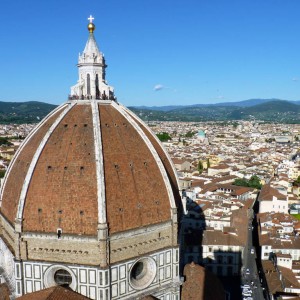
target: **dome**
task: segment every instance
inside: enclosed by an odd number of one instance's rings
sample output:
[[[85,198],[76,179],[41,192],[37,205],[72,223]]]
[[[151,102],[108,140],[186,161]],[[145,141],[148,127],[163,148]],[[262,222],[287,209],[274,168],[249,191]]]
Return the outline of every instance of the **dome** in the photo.
[[[73,86],[67,102],[59,106],[41,121],[23,141],[10,164],[1,187],[0,210],[0,274],[10,288],[13,297],[63,284],[80,293],[93,299],[107,299],[135,298],[144,294],[179,296],[180,291],[178,229],[179,219],[182,209],[176,173],[171,160],[159,141],[144,122],[116,100],[113,87],[107,85],[105,74],[106,65],[103,54],[99,50],[92,32],[90,32],[86,46],[78,59],[79,81]]]
[[[180,206],[180,200],[175,172],[167,154],[156,137],[140,119],[122,105],[110,100],[70,100],[49,114],[32,132],[19,148],[7,172],[3,185],[1,196],[1,214],[10,225],[21,234],[32,233],[71,235],[97,237],[100,224],[106,224],[109,235],[170,221],[172,217],[172,210]]]

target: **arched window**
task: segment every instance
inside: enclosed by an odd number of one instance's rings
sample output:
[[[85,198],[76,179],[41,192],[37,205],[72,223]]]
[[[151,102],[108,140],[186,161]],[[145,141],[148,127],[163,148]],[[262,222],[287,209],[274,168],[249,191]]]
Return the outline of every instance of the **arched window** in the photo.
[[[91,94],[90,85],[90,74],[87,74],[87,95],[90,95]]]
[[[99,81],[98,74],[96,74],[95,82],[96,94],[95,92],[96,96],[96,99],[100,99],[99,83]]]

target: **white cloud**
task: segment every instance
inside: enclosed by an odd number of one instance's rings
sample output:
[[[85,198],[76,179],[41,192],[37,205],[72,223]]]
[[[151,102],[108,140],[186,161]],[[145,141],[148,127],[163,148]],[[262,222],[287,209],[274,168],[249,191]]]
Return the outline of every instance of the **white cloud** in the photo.
[[[153,89],[154,91],[158,91],[163,89],[165,87],[161,84],[156,84]]]
[[[299,78],[298,77],[294,77],[293,76],[292,81],[296,81],[294,82],[299,81]]]

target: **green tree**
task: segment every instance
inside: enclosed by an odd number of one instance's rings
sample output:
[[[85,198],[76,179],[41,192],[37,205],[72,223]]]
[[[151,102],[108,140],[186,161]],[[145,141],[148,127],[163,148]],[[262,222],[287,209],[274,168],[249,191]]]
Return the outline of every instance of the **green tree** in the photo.
[[[257,189],[261,189],[262,185],[261,186],[260,178],[258,176],[254,175],[249,179],[248,183],[249,187],[255,188]]]
[[[0,170],[0,178],[3,178],[6,172],[6,170],[2,170],[4,169]]]
[[[200,175],[203,171],[203,165],[202,161],[199,160],[198,164],[198,168],[197,168]]]
[[[207,162],[207,168],[210,168],[210,161],[208,157]]]
[[[295,179],[294,183],[299,184],[300,184],[300,176],[298,176],[296,180]]]
[[[7,137],[0,137],[0,145],[4,145],[11,146],[13,145],[8,139]]]
[[[188,131],[185,135],[185,137],[189,138],[194,136],[197,132],[195,131]]]
[[[156,134],[160,141],[165,142],[171,140],[171,138],[169,134],[165,132],[160,133]]]
[[[260,182],[260,178],[258,176],[254,175],[249,179],[250,180],[238,178],[234,180],[234,185],[248,187],[259,189],[261,189],[262,185]]]
[[[237,178],[236,180],[235,178],[234,185],[248,187],[248,181],[245,179]]]

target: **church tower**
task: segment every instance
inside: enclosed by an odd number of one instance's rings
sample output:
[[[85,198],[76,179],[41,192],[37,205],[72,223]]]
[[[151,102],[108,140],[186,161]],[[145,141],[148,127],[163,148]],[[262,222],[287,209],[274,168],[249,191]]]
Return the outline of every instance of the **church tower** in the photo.
[[[83,53],[79,54],[78,63],[79,75],[79,79],[76,85],[71,88],[71,95],[73,98],[86,99],[91,99],[91,98],[104,100],[109,99],[114,100],[113,88],[107,85],[105,79],[105,71],[106,67],[104,55],[100,52],[95,39],[94,34],[95,26],[92,22],[94,18],[91,16],[87,19],[91,22],[88,25],[89,36],[85,47]]]
[[[75,291],[92,299],[140,299],[149,294],[164,300],[179,300],[179,264],[178,225],[182,209],[176,173],[171,160],[159,141],[143,121],[115,100],[112,89],[105,81],[105,60],[94,39],[95,24],[88,23],[89,34],[85,49],[79,57],[79,81],[71,90],[69,100],[55,109],[36,126],[19,147],[7,171],[1,188],[0,207],[0,281],[9,287],[12,299],[58,285],[67,285]]]

